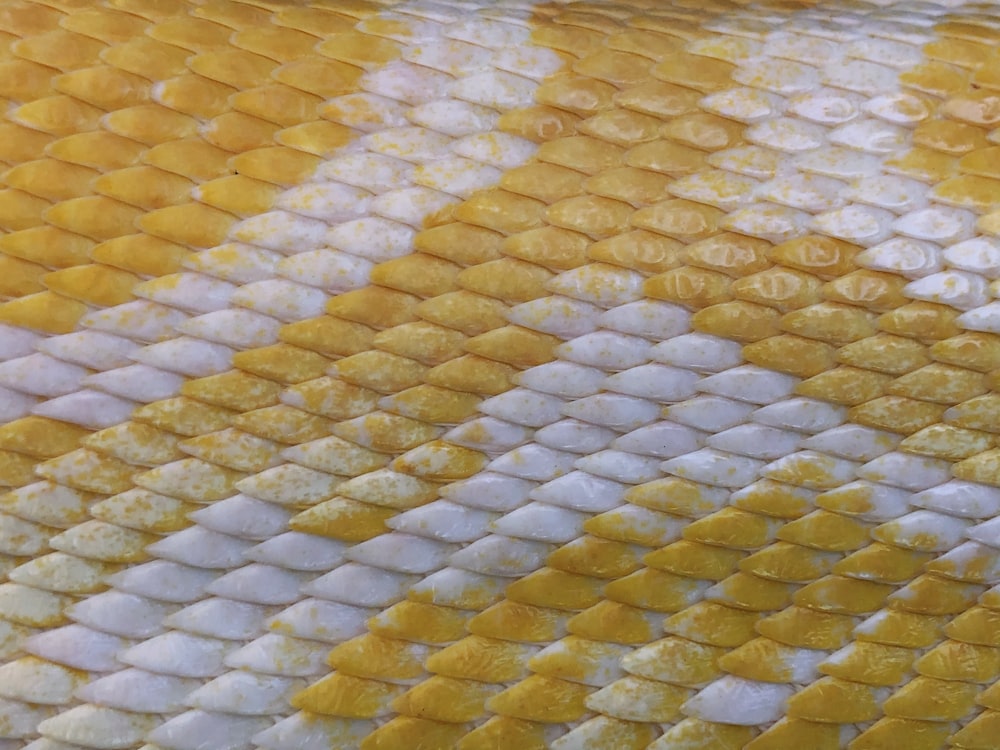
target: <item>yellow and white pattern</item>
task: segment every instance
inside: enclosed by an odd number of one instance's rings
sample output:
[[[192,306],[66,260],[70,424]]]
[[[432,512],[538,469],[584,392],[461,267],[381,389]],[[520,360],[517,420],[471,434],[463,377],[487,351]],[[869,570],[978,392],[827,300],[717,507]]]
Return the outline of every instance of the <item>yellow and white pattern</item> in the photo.
[[[1000,749],[1000,6],[988,2],[643,0],[538,3],[465,0],[4,0],[0,11],[0,572],[0,750],[697,750]]]

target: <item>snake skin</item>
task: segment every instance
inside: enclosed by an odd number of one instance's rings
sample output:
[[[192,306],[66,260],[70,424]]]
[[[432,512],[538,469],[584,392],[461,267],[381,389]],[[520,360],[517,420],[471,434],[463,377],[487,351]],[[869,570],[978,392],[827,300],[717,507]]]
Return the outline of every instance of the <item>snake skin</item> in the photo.
[[[450,0],[2,0],[0,25],[0,750],[895,750],[1000,750],[1000,87],[1000,6],[994,2],[645,0],[557,2]]]

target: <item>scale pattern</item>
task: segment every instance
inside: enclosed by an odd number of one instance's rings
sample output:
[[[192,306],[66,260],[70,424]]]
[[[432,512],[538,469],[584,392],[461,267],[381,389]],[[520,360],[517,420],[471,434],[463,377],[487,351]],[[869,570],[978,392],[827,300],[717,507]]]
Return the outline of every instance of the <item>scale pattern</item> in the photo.
[[[9,0],[0,6],[0,711],[0,750],[410,750],[693,750],[1000,749],[1000,21],[991,2],[642,0],[599,2],[156,0]]]

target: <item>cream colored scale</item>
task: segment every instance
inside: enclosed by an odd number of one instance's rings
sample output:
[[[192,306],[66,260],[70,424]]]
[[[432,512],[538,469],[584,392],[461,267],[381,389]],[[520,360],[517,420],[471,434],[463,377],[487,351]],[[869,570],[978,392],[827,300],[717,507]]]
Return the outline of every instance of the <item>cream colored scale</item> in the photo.
[[[85,10],[24,2],[3,15],[10,88],[3,250],[8,282],[0,384],[4,389],[2,542],[11,581],[0,588],[7,665],[0,669],[3,727],[11,747],[441,747],[884,747],[993,747],[997,679],[994,515],[1000,502],[995,425],[997,226],[997,28],[988,7],[965,5],[506,5],[325,3],[302,8],[222,2],[186,7],[140,3]]]

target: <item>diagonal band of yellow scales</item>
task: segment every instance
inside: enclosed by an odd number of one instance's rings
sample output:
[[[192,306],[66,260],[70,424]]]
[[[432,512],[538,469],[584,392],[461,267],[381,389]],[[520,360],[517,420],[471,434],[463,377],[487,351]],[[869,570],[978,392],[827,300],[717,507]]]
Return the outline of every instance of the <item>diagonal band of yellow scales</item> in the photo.
[[[997,749],[1000,745],[1000,395],[1000,5],[964,2],[578,2],[115,0],[5,0],[0,18],[0,571],[0,750],[299,750],[592,750]]]

